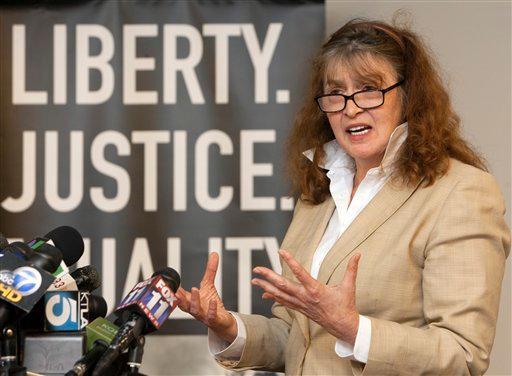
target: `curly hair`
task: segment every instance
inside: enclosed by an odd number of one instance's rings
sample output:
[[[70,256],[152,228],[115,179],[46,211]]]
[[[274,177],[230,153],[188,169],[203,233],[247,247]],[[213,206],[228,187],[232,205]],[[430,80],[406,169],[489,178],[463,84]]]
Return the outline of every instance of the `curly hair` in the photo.
[[[432,54],[420,37],[407,28],[388,24],[383,22],[360,19],[353,19],[336,31],[321,48],[312,65],[311,82],[303,105],[296,118],[287,142],[287,155],[286,168],[295,194],[300,193],[303,200],[316,205],[323,202],[329,195],[329,180],[324,169],[317,165],[325,160],[323,145],[335,137],[325,115],[315,103],[314,98],[323,93],[324,83],[333,67],[349,67],[358,75],[368,77],[378,75],[372,68],[371,60],[388,62],[393,68],[399,80],[406,80],[399,89],[402,101],[403,117],[408,123],[408,136],[398,153],[392,178],[394,182],[407,185],[417,184],[423,178],[425,186],[431,185],[446,173],[449,167],[449,159],[453,158],[487,171],[484,159],[460,136],[460,118],[454,111],[447,91],[444,87]],[[314,149],[314,158],[312,163],[302,155],[302,151]]]

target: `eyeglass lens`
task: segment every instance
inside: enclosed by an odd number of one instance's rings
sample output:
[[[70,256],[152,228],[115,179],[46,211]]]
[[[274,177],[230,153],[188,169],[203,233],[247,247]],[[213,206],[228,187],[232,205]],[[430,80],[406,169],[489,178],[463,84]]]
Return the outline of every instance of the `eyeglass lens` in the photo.
[[[379,106],[383,103],[383,99],[384,95],[381,91],[364,91],[354,95],[354,101],[357,106],[363,109],[375,107]],[[331,112],[340,111],[345,108],[345,103],[346,99],[341,95],[330,95],[319,98],[319,103],[322,110],[327,112]]]

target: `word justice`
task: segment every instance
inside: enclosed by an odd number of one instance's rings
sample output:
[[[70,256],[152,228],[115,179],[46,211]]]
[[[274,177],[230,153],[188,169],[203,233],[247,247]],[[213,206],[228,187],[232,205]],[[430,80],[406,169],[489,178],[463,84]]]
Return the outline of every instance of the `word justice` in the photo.
[[[227,208],[235,199],[235,187],[239,186],[240,210],[245,211],[252,210],[261,211],[276,210],[276,197],[255,195],[255,185],[268,183],[273,175],[273,163],[255,163],[255,155],[262,159],[255,151],[276,142],[276,130],[241,130],[238,139],[234,142],[230,136],[221,130],[212,129],[201,133],[193,143],[193,153],[187,150],[187,131],[132,131],[129,136],[117,131],[109,130],[101,132],[93,137],[89,146],[90,154],[85,158],[84,131],[69,131],[69,143],[61,141],[59,147],[59,135],[65,133],[54,131],[24,131],[22,135],[22,148],[20,177],[21,185],[21,194],[12,193],[1,201],[1,208],[12,213],[23,212],[31,207],[42,190],[37,188],[36,176],[44,176],[44,198],[49,207],[58,212],[70,212],[78,208],[84,199],[85,182],[98,173],[105,186],[92,185],[89,189],[90,202],[100,211],[112,213],[124,209],[132,198],[131,191],[143,191],[142,204],[144,212],[158,211],[159,193],[159,184],[168,196],[165,201],[172,201],[172,209],[177,212],[186,211],[188,196],[192,191],[188,186],[187,172],[189,161],[193,156],[193,194],[197,205],[205,211],[218,212]],[[223,172],[237,168],[238,163],[240,184],[226,185],[217,182]],[[293,198],[282,197],[280,201],[281,209],[287,211],[293,209]],[[43,145],[44,171],[38,172],[37,149]],[[68,194],[63,196],[59,192],[59,184],[67,178]],[[68,159],[68,168],[63,172],[64,158]],[[143,171],[133,169],[133,165],[142,166]],[[84,161],[90,161],[92,166],[84,165]],[[234,145],[238,143],[239,150],[234,151]],[[169,171],[169,174],[159,174],[159,171]],[[162,157],[171,155],[172,160]],[[13,150],[8,155],[13,155],[17,151]],[[95,170],[91,176],[89,170]]]

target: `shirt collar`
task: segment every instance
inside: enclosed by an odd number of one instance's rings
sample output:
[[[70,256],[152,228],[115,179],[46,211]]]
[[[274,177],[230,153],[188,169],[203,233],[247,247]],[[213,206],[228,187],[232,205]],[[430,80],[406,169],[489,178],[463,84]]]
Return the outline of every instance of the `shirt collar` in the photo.
[[[319,164],[318,166],[327,170],[346,168],[351,170],[355,170],[355,163],[352,157],[349,156],[345,150],[340,147],[336,139],[334,139],[323,145],[324,150],[326,154],[324,162]],[[390,137],[382,160],[379,169],[387,172],[395,160],[398,150],[405,140],[408,132],[408,125],[406,121],[395,128]],[[310,149],[302,153],[310,160],[313,161],[314,149]]]

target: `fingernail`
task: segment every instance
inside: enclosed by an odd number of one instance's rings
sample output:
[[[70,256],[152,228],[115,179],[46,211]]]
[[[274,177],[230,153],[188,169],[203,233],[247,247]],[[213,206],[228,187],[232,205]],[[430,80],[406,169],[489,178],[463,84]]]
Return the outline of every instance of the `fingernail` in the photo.
[[[261,269],[257,267],[253,269],[253,272],[258,273],[262,272],[261,271]]]

